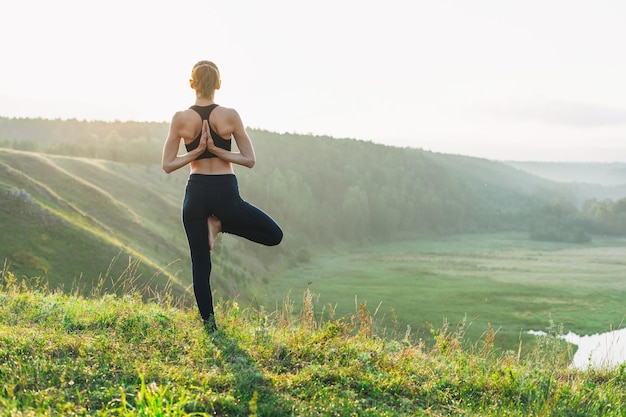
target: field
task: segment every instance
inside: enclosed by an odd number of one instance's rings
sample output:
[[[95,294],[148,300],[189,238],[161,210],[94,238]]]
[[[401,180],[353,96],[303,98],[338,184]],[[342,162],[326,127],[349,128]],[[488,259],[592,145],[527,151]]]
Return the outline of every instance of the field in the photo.
[[[282,303],[281,298],[288,293],[301,294],[308,287],[315,296],[318,318],[355,313],[364,302],[373,314],[380,333],[403,337],[410,325],[412,337],[428,339],[431,327],[438,329],[446,322],[455,327],[465,321],[464,330],[468,339],[477,340],[490,326],[497,331],[496,346],[517,350],[521,339],[523,346],[533,339],[524,332],[528,330],[545,330],[552,322],[567,332],[571,330],[579,334],[592,334],[624,326],[626,290],[624,272],[626,265],[626,239],[594,237],[591,243],[583,245],[531,241],[522,233],[503,234],[469,235],[385,244],[328,254],[267,279],[263,287],[257,288],[257,301],[271,310]]]
[[[175,306],[166,296],[144,301],[139,293],[114,294],[104,293],[87,297],[66,294],[39,286],[31,288],[4,268],[0,278],[0,416],[208,416],[362,416],[366,417],[425,416],[543,417],[548,416],[624,416],[626,411],[626,364],[614,369],[582,372],[568,367],[569,351],[560,340],[539,336],[536,347],[523,356],[494,348],[491,331],[486,333],[475,346],[466,345],[455,328],[433,328],[429,345],[409,339],[391,340],[377,337],[367,310],[321,323],[314,319],[311,302],[297,312],[287,300],[278,310],[253,309],[233,300],[221,300],[216,304],[217,332],[205,332],[195,309]]]

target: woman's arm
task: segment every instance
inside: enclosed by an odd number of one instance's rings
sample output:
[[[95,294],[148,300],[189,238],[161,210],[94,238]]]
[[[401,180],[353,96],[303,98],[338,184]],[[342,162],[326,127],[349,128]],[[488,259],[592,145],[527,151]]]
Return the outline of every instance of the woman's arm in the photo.
[[[184,136],[185,121],[182,113],[178,112],[173,116],[168,135],[165,141],[162,154],[162,169],[168,174],[188,164],[202,154],[206,148],[206,139],[203,135],[197,148],[182,155],[178,155],[178,152],[181,140]]]
[[[230,125],[230,129],[240,152],[231,152],[215,146],[210,134],[208,121],[203,121],[202,134],[202,140],[206,140],[206,148],[212,153],[221,159],[226,161],[251,168],[255,165],[256,159],[254,149],[251,141],[245,129],[238,113],[233,109],[228,109],[229,113],[227,118]]]

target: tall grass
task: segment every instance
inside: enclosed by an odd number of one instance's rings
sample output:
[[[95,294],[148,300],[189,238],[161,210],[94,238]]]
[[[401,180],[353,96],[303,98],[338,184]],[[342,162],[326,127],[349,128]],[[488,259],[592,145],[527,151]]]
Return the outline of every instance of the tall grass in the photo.
[[[467,321],[431,328],[432,341],[414,340],[409,329],[392,328],[386,338],[377,332],[377,310],[355,300],[355,312],[338,317],[333,306],[317,306],[318,298],[307,288],[299,311],[290,295],[273,311],[220,298],[215,308],[220,331],[207,334],[194,308],[188,308],[163,295],[146,300],[138,291],[129,290],[127,294],[97,293],[90,297],[66,294],[20,281],[5,267],[0,278],[0,416],[29,415],[126,416],[454,416],[622,416],[626,411],[626,367],[610,370],[581,372],[570,368],[568,346],[554,338],[542,339],[533,355],[521,358],[518,351],[498,351],[492,344],[497,331],[489,327],[477,343],[466,341]],[[558,333],[559,327],[551,324],[549,332]]]

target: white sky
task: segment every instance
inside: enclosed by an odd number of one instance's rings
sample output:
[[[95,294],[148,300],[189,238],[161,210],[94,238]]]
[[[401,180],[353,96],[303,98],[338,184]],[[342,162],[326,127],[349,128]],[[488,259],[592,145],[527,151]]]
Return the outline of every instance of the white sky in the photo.
[[[290,0],[183,0],[167,2],[124,0],[93,1],[79,0],[13,0],[0,4],[0,116],[101,120],[170,121],[172,114],[193,104],[194,96],[188,84],[191,67],[197,60],[211,59],[220,67],[223,83],[215,101],[238,110],[247,126],[279,132],[310,133],[496,159],[596,161],[626,161],[626,2],[619,0],[379,0]]]

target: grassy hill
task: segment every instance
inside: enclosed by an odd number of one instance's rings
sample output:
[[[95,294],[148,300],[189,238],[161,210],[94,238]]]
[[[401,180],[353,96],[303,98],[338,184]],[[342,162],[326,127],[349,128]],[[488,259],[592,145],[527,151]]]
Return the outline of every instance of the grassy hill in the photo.
[[[360,141],[253,131],[259,162],[254,170],[238,169],[243,197],[269,212],[285,228],[285,241],[277,248],[265,248],[226,236],[222,237],[215,254],[222,257],[215,269],[216,285],[221,292],[232,295],[243,293],[250,282],[277,268],[307,260],[312,253],[327,250],[337,245],[397,240],[420,235],[517,228],[525,228],[524,213],[543,202],[531,193],[538,181],[529,174],[524,179],[517,170],[502,164],[468,158],[459,160],[418,150],[394,148]],[[137,270],[138,285],[151,290],[170,286],[177,295],[187,292],[190,272],[186,242],[180,219],[180,209],[187,173],[185,169],[167,176],[156,163],[139,164],[0,148],[0,194],[5,202],[0,209],[1,240],[0,259],[9,261],[17,276],[42,277],[52,286],[89,288],[99,283],[107,288],[129,283],[111,281],[125,270]],[[114,149],[124,149],[125,139],[132,149],[142,138],[121,138],[120,132],[130,135],[152,135],[166,125],[131,123],[119,125],[93,122],[2,119],[3,135],[15,146],[26,143],[50,146],[49,151],[70,150],[95,143],[113,143]],[[484,177],[476,176],[478,170],[489,170],[491,187],[484,187]],[[151,152],[157,147],[154,136],[142,142]],[[99,142],[87,138],[89,134],[104,138]],[[52,133],[46,140],[40,139],[47,129]]]
[[[285,239],[277,248],[266,248],[229,236],[220,236],[214,256],[213,284],[219,294],[247,299],[272,276],[336,249],[459,234],[510,231],[528,232],[531,225],[540,231],[549,231],[551,236],[569,236],[569,228],[585,238],[575,205],[577,197],[567,186],[537,177],[503,163],[483,159],[391,147],[355,140],[251,130],[259,163],[252,170],[237,168],[242,196],[272,215],[285,230]],[[180,219],[180,209],[188,170],[184,169],[166,176],[157,163],[166,124],[123,122],[114,123],[0,118],[0,143],[13,148],[0,148],[0,261],[6,261],[15,275],[46,281],[50,287],[89,294],[93,288],[123,292],[130,287],[142,288],[145,293],[157,293],[167,289],[177,297],[189,297],[190,269],[186,240]],[[605,204],[593,213],[618,213],[609,220],[621,223],[621,212]],[[603,230],[622,231],[609,222]]]
[[[176,265],[176,261],[185,257],[184,242],[166,223],[175,223],[176,206],[169,194],[154,193],[142,186],[137,174],[150,175],[134,168],[125,173],[124,166],[96,160],[60,157],[2,149],[0,153],[0,191],[5,202],[0,210],[0,223],[3,227],[1,255],[10,261],[15,271],[21,275],[45,277],[51,286],[90,286],[102,278],[118,277],[128,268],[138,270],[135,276],[155,287],[172,286],[174,293],[182,293],[186,285],[178,277],[180,269],[187,272],[189,268]],[[170,260],[166,264],[158,255],[167,253]]]
[[[100,293],[88,298],[19,284],[11,272],[5,269],[0,279],[0,415],[155,416],[463,416],[623,416],[626,411],[626,367],[613,370],[577,372],[567,367],[570,353],[564,344],[551,337],[542,337],[536,351],[522,360],[515,351],[501,352],[493,348],[493,331],[487,331],[476,344],[465,341],[463,327],[432,329],[432,348],[399,333],[395,338],[378,338],[372,329],[372,312],[363,308],[343,317],[331,317],[322,323],[314,320],[314,294],[302,294],[306,302],[297,312],[288,298],[276,312],[257,309],[233,301],[217,303],[218,334],[206,334],[194,311],[174,304],[168,296],[145,301],[133,290],[122,296]],[[558,329],[550,328],[550,336],[558,335]]]

